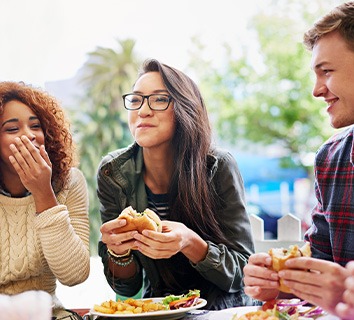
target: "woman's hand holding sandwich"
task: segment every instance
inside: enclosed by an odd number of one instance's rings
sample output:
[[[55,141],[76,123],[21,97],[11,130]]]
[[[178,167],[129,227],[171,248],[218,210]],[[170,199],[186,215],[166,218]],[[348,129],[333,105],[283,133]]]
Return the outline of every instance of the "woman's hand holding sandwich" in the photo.
[[[132,249],[137,249],[134,245],[134,235],[138,233],[142,233],[142,231],[147,229],[156,232],[161,233],[162,229],[162,222],[156,213],[149,209],[145,209],[142,213],[138,212],[130,206],[125,208],[116,219],[108,221],[101,226],[102,241],[106,244],[108,249],[112,250],[116,254],[121,255],[123,251],[127,252]]]
[[[163,222],[162,233],[154,232],[149,230],[145,230],[140,233],[133,234],[136,241],[134,244],[140,252],[149,257],[155,259],[164,259],[169,258],[181,251],[191,262],[196,263],[204,259],[207,252],[207,243],[195,232],[187,227],[182,223],[164,220]]]
[[[129,250],[134,246],[134,235],[138,231],[124,231],[123,227],[127,225],[126,219],[113,219],[103,224],[100,229],[102,236],[102,241],[108,246],[106,247],[119,255],[121,255],[125,253]]]
[[[108,221],[101,226],[102,241],[106,244],[108,249],[119,255],[125,254],[130,250],[138,250],[145,255],[154,259],[164,259],[169,258],[181,251],[192,263],[196,263],[204,259],[207,253],[208,245],[197,233],[187,227],[182,223],[166,220],[162,221],[155,213],[148,209],[141,213],[138,212],[131,207],[126,207],[116,219]]]

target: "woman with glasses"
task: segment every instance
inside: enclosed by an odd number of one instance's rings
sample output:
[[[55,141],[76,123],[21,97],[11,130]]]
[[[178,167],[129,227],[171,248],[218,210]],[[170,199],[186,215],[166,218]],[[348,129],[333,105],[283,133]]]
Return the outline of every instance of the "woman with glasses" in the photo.
[[[206,108],[198,87],[189,77],[180,71],[154,60],[146,60],[132,92],[123,96],[124,105],[128,112],[129,127],[135,141],[131,146],[112,152],[103,159],[98,169],[98,195],[101,204],[102,236],[99,246],[99,253],[102,259],[107,280],[116,293],[123,296],[135,296],[143,286],[143,297],[160,297],[172,294],[180,295],[194,289],[199,289],[202,297],[208,301],[207,309],[218,309],[253,304],[252,300],[243,293],[243,269],[253,249],[249,219],[246,213],[243,182],[236,163],[230,153],[214,148],[211,143],[211,130]],[[141,212],[148,208],[156,212],[162,220],[163,233],[145,230],[141,234],[135,231],[123,232],[118,231],[127,222],[116,218],[128,205]]]
[[[55,98],[40,89],[23,83],[11,82],[0,82],[0,219],[1,231],[0,254],[0,294],[14,295],[31,290],[41,290],[49,293],[53,300],[53,315],[59,318],[72,315],[72,312],[65,310],[55,293],[57,280],[70,287],[83,282],[87,279],[90,269],[89,240],[88,195],[86,182],[82,173],[76,166],[75,150],[68,122],[60,105]]]

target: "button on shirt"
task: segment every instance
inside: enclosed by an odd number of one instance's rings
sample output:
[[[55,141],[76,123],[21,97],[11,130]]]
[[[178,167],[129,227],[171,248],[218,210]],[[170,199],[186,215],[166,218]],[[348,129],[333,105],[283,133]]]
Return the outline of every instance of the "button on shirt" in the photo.
[[[318,151],[315,160],[315,190],[318,203],[313,210],[312,215],[313,222],[310,228],[305,235],[305,239],[311,243],[312,255],[313,257],[336,262],[343,266],[351,260],[354,260],[354,151],[353,140],[354,130],[354,126],[352,126],[329,139]]]

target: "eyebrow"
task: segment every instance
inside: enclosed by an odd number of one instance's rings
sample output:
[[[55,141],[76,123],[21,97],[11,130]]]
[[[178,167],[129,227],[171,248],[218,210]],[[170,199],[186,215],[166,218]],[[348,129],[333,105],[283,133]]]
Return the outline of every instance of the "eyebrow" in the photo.
[[[154,93],[152,94],[157,93],[168,93],[168,91],[164,89],[160,89],[152,91]],[[140,94],[142,94],[142,91],[133,91],[133,93]]]
[[[12,123],[19,122],[19,119],[17,118],[14,118],[10,119],[2,123],[1,128],[6,124],[8,123]],[[38,120],[38,117],[36,116],[30,116],[29,119],[30,121],[37,120]]]
[[[319,63],[314,66],[313,70],[317,70],[324,66],[325,65],[329,63],[327,61],[323,61]]]

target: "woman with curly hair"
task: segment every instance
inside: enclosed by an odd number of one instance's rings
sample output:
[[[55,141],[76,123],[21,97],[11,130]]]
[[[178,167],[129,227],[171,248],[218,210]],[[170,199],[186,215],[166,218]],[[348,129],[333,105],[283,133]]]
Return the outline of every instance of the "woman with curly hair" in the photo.
[[[230,153],[213,146],[211,140],[212,134],[205,104],[198,87],[188,76],[176,69],[152,59],[145,62],[131,93],[123,96],[124,105],[128,112],[129,127],[136,143],[126,148],[114,151],[102,159],[98,172],[98,194],[101,204],[101,215],[103,224],[101,228],[102,240],[99,244],[99,253],[102,259],[107,280],[117,293],[124,296],[134,296],[143,285],[143,297],[160,297],[171,294],[182,294],[194,289],[199,289],[202,298],[207,300],[207,309],[221,309],[255,303],[243,293],[243,268],[253,250],[253,245],[249,220],[245,207],[245,199],[243,181],[235,160]],[[141,213],[148,207],[162,218],[162,233],[146,230],[142,232],[123,232],[119,229],[126,224],[125,219],[115,219],[129,205]]]
[[[18,82],[0,82],[0,219],[1,231],[0,254],[0,293],[12,295],[31,290],[44,290],[53,296],[54,314],[63,313],[63,307],[55,295],[56,279],[65,285],[72,286],[85,281],[89,274],[89,233],[87,185],[83,175],[75,166],[75,151],[68,123],[58,102],[45,91]]]

